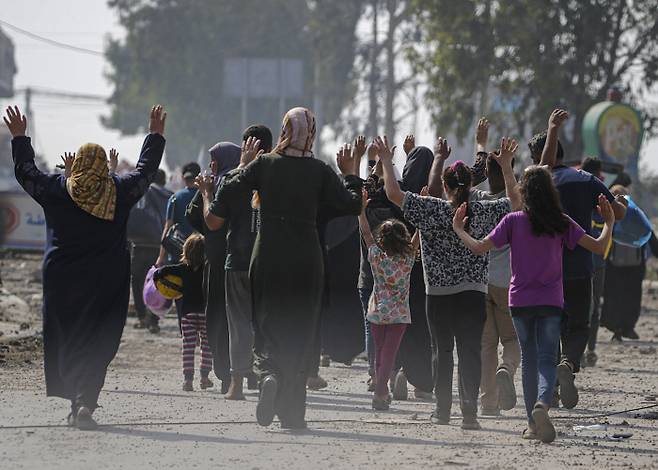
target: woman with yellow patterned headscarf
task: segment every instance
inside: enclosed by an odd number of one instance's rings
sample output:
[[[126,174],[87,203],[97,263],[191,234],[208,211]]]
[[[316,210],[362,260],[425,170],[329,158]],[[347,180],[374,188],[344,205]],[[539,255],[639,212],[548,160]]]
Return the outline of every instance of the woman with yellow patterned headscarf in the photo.
[[[108,170],[108,163],[105,151],[100,145],[88,143],[80,147],[73,162],[71,174],[66,181],[66,188],[71,198],[80,209],[100,219],[112,221],[115,215],[116,201],[116,185]]]
[[[64,159],[65,174],[45,174],[37,167],[30,138],[26,136],[27,120],[16,107],[7,109],[6,123],[12,135],[12,153],[17,181],[44,210],[48,234],[43,264],[43,320],[44,366],[47,395],[71,400],[68,424],[82,430],[94,429],[98,426],[92,416],[105,380],[108,367],[118,350],[127,315],[130,283],[130,253],[128,247],[126,229],[130,210],[143,196],[157,172],[165,148],[164,127],[166,114],[160,106],[152,108],[149,125],[150,133],[144,141],[139,159],[133,171],[121,176],[110,174],[104,149],[94,144],[83,145],[74,158],[68,153]]]

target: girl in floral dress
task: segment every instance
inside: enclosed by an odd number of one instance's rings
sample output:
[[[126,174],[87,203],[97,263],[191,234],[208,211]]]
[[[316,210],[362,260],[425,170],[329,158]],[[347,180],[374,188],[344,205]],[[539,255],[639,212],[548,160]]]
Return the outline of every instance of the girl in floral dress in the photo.
[[[360,229],[368,250],[368,259],[370,263],[374,280],[373,292],[369,300],[367,318],[370,323],[375,345],[375,388],[372,405],[374,410],[388,410],[390,399],[388,387],[388,380],[395,363],[396,355],[406,328],[411,322],[409,298],[410,274],[415,261],[420,239],[416,233],[412,238],[403,223],[393,219],[384,221],[377,229],[373,237],[363,210],[359,220]],[[367,204],[367,193],[363,191],[363,209]]]

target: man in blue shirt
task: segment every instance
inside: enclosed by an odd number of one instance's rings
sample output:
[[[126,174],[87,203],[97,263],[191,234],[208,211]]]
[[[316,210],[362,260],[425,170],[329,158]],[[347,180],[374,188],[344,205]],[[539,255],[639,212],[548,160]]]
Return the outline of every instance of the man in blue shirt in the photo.
[[[194,197],[197,191],[195,184],[195,180],[201,171],[199,164],[194,161],[183,166],[182,171],[182,178],[186,187],[173,194],[169,200],[167,206],[165,226],[163,232],[163,239],[171,226],[178,224],[181,231],[188,236],[195,231],[188,221],[185,215],[187,207]],[[178,262],[178,260],[172,260],[163,247],[161,246],[159,256],[156,265],[161,266],[169,262]]]
[[[564,407],[571,409],[578,404],[578,391],[575,385],[575,373],[579,371],[581,360],[589,338],[590,309],[592,300],[592,280],[594,269],[592,255],[581,246],[573,250],[565,249],[563,255],[563,279],[565,305],[562,322],[562,357],[557,369],[560,398]],[[624,218],[626,207],[622,201],[616,199],[599,179],[591,174],[564,165],[564,151],[558,140],[556,164],[552,169],[554,183],[558,189],[563,210],[590,235],[592,235],[592,216],[596,212],[598,195],[604,194],[611,203],[617,220]],[[539,163],[547,138],[547,133],[543,132],[534,136],[528,144],[533,162]]]

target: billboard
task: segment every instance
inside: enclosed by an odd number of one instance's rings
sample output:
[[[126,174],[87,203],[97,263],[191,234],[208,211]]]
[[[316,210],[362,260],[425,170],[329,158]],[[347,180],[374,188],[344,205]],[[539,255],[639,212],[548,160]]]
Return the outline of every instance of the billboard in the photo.
[[[225,60],[224,67],[223,91],[226,96],[234,98],[299,98],[303,96],[303,62],[298,59],[282,59],[234,58]]]

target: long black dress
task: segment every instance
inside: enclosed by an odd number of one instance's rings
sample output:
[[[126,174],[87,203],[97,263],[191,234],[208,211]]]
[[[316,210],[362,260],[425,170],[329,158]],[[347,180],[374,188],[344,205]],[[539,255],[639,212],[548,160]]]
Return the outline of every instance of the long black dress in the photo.
[[[94,409],[105,379],[107,368],[117,352],[127,315],[130,283],[130,256],[126,236],[126,226],[131,207],[142,197],[156,173],[165,147],[165,138],[152,133],[145,139],[136,169],[128,175],[121,177],[114,176],[116,187],[116,208],[114,221],[109,221],[94,217],[78,207],[68,195],[64,175],[47,175],[38,170],[34,161],[34,152],[28,137],[17,137],[12,140],[12,150],[17,181],[44,209],[47,227],[47,245],[43,265],[43,313],[44,361],[47,395],[61,397]]]
[[[312,351],[321,306],[324,282],[323,258],[317,230],[318,207],[333,209],[339,215],[358,215],[361,207],[361,179],[350,175],[342,181],[329,166],[315,158],[291,157],[275,154],[267,154],[252,162],[238,177],[222,187],[219,197],[227,197],[228,203],[232,203],[231,196],[240,185],[259,191],[261,206],[261,224],[252,255],[250,274],[254,306],[256,369],[261,379],[268,375],[275,375],[279,385],[274,411],[284,423],[295,426],[301,425],[304,421],[308,359]]]

